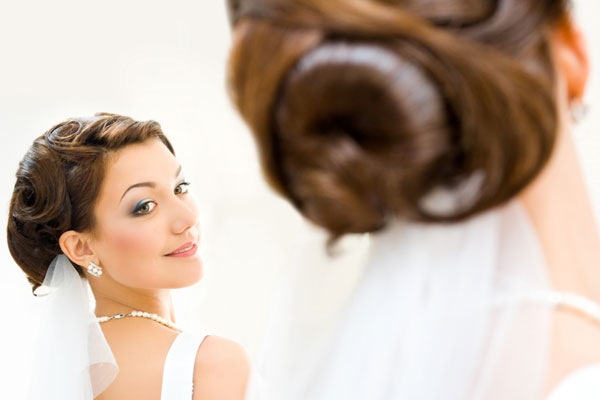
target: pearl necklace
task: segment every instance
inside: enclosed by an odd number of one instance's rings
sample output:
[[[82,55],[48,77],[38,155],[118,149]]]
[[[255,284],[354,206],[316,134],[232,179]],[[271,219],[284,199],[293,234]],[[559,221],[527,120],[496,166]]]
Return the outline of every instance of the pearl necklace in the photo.
[[[120,319],[128,317],[137,317],[149,319],[161,324],[175,331],[182,332],[182,329],[177,326],[172,322],[154,313],[151,313],[139,311],[133,311],[129,313],[123,313],[117,314],[110,316],[101,316],[96,318],[99,323],[103,323],[115,319]]]
[[[570,309],[576,311],[593,320],[597,323],[600,323],[600,304],[584,296],[574,293],[552,290],[545,292],[536,293],[531,296],[531,300],[552,304],[555,308]]]

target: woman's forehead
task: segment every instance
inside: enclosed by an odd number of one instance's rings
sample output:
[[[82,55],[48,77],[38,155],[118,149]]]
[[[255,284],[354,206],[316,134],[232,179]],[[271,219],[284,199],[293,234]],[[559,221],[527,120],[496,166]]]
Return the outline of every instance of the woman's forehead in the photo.
[[[118,191],[124,191],[131,185],[142,182],[160,182],[166,180],[172,181],[175,177],[175,173],[179,167],[179,163],[173,155],[163,143],[158,139],[150,139],[142,143],[129,145],[117,151],[109,157],[106,167],[106,171],[103,184],[103,188]]]

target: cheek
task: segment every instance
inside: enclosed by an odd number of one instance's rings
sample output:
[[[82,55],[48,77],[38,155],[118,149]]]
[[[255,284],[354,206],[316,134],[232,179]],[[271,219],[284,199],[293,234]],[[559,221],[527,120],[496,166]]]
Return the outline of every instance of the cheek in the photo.
[[[116,226],[112,229],[108,229],[103,232],[103,243],[101,257],[107,268],[111,274],[117,281],[134,286],[138,286],[136,283],[144,285],[148,283],[140,282],[140,280],[151,279],[153,274],[151,273],[161,255],[160,252],[162,243],[156,229],[144,229],[128,226]]]
[[[124,256],[129,255],[137,255],[150,254],[158,251],[157,247],[158,241],[155,232],[151,229],[136,229],[124,227],[121,229],[117,229],[107,234],[107,244],[117,252]]]

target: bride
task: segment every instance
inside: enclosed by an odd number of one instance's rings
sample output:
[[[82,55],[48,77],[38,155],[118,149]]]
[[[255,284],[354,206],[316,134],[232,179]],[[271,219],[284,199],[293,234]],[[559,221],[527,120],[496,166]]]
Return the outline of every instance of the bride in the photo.
[[[10,204],[8,243],[11,254],[33,286],[34,294],[46,298],[44,321],[40,330],[41,342],[36,354],[35,376],[30,383],[30,398],[59,400],[104,399],[243,399],[249,374],[247,357],[239,345],[223,338],[184,332],[176,324],[170,289],[190,286],[202,278],[202,262],[198,254],[200,232],[196,206],[188,191],[188,182],[169,142],[156,121],[143,122],[112,114],[100,114],[88,119],[70,119],[55,126],[35,140],[20,163]],[[95,300],[95,310],[91,310],[87,283]]]
[[[267,378],[277,399],[588,399],[600,397],[600,241],[573,142],[572,125],[582,114],[581,102],[589,75],[586,49],[566,0],[409,0],[244,0],[228,2],[234,31],[229,73],[232,99],[256,138],[263,169],[271,186],[294,205],[307,219],[330,233],[330,246],[347,233],[372,233],[364,272],[335,327],[313,361],[309,347],[293,348],[314,326],[303,331],[296,317],[283,313],[278,321],[281,337],[267,345]]]

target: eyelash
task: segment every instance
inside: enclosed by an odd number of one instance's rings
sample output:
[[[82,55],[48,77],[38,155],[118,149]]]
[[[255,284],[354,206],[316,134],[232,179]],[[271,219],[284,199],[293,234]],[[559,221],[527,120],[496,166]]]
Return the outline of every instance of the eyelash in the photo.
[[[153,211],[156,206],[156,202],[149,200],[150,201],[145,201],[138,203],[132,213],[135,216],[142,216],[147,215]],[[187,194],[188,192],[187,186],[189,186],[191,182],[183,181],[176,186],[175,190],[175,194],[178,195]],[[144,212],[140,212],[143,207],[151,204],[153,205],[149,211]],[[178,193],[176,191],[181,188],[182,192]]]
[[[190,182],[185,181],[181,181],[183,182],[179,183],[175,189],[176,191],[178,188],[182,188],[182,190],[186,190],[179,193],[174,193],[177,194],[184,194],[188,193],[188,190],[190,189],[186,188],[190,185]]]
[[[132,214],[135,216],[141,216],[149,214],[156,207],[156,203],[153,201],[145,201],[139,203],[136,206]],[[145,212],[141,212],[142,208],[151,204],[153,205],[151,209],[150,210]]]

